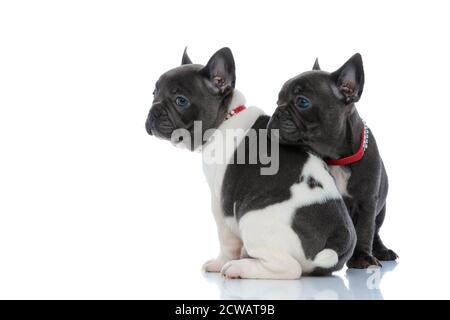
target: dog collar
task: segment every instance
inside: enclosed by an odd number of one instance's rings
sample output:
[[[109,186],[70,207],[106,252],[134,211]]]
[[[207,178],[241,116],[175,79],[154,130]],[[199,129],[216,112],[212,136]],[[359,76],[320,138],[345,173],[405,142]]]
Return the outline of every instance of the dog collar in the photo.
[[[361,138],[361,142],[360,146],[358,150],[355,154],[342,158],[338,159],[334,159],[326,160],[327,165],[340,166],[352,164],[361,160],[368,146],[369,134],[369,130],[365,122],[363,120],[364,126],[362,132]]]
[[[246,109],[246,106],[242,104],[243,105],[240,105],[234,108],[230,111],[228,113],[225,119],[226,120]]]

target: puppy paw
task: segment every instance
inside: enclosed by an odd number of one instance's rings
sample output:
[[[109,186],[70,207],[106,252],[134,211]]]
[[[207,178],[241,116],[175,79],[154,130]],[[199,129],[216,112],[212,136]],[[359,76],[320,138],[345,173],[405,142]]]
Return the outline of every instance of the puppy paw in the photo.
[[[371,266],[376,266],[381,267],[381,264],[376,257],[373,256],[368,254],[360,253],[362,254],[354,254],[351,259],[347,262],[347,266],[350,268],[363,269],[365,269]]]
[[[242,277],[242,264],[238,261],[240,260],[233,260],[228,262],[222,267],[222,268],[220,272],[224,278],[231,279],[238,279]]]
[[[205,272],[220,272],[222,268],[226,263],[227,261],[223,259],[213,259],[208,261],[203,264],[202,269]]]
[[[385,250],[375,251],[374,250],[373,255],[378,259],[382,261],[393,261],[397,259],[398,257],[398,256],[393,250],[389,249],[383,249]]]

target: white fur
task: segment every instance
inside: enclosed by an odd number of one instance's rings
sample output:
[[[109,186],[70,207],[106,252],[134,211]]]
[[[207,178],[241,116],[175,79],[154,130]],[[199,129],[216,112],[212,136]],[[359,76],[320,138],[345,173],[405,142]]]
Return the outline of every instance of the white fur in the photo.
[[[221,208],[221,188],[227,163],[209,163],[204,161],[203,167],[206,178],[211,190],[212,207],[218,230],[221,251],[217,259],[208,262],[203,266],[206,271],[216,272],[221,271],[224,276],[230,278],[238,278],[295,279],[317,267],[329,268],[337,263],[337,254],[333,250],[327,249],[323,250],[312,260],[306,258],[299,237],[291,227],[292,219],[297,208],[341,197],[332,178],[325,169],[323,161],[314,155],[310,155],[301,173],[304,177],[304,182],[290,186],[291,198],[283,202],[270,205],[263,209],[247,212],[240,220],[238,224],[234,218],[225,218]],[[225,121],[217,130],[226,141],[219,143],[213,138],[203,148],[202,152],[211,152],[211,148],[221,148],[226,159],[230,159],[234,153],[236,147],[257,119],[263,113],[259,108],[251,107]],[[229,110],[245,102],[238,91],[230,104]],[[306,182],[309,176],[320,182],[324,188],[309,188]],[[223,133],[227,129],[244,129],[232,137]]]
[[[324,268],[328,268],[334,266],[338,263],[338,257],[337,253],[333,250],[329,249],[324,249],[316,255],[313,261],[313,264],[320,267]]]
[[[231,260],[239,258],[243,252],[243,247],[237,224],[235,218],[226,218],[222,212],[220,199],[222,183],[227,163],[209,163],[203,160],[203,170],[207,181],[211,191],[211,201],[212,209],[217,226],[220,245],[220,252],[218,257],[205,263],[203,269],[210,272],[219,272],[225,263]],[[236,145],[244,138],[246,133],[252,126],[259,116],[263,114],[261,110],[255,107],[251,107],[244,110],[222,123],[208,142],[202,147],[202,153],[209,153],[212,149],[220,152],[224,154],[224,158],[229,159],[234,153]],[[245,103],[245,99],[239,91],[235,90],[231,101],[229,105],[228,110]],[[226,129],[243,129],[240,131],[236,131],[236,136],[230,139],[230,136],[225,134]],[[219,141],[217,137],[228,138],[224,141]]]
[[[245,105],[246,100],[244,96],[239,90],[235,89],[233,93],[233,96],[230,102],[228,107],[228,111],[230,111],[234,108],[241,105]]]
[[[351,176],[351,173],[349,169],[343,166],[329,166],[329,170],[335,181],[337,187],[341,195],[344,196],[350,197],[350,196],[347,189],[348,182]]]
[[[243,246],[241,238],[237,233],[237,224],[234,219],[225,217],[221,209],[221,205],[219,200],[211,190],[211,204],[214,217],[216,222],[220,246],[220,251],[219,256],[215,259],[210,260],[205,263],[202,268],[204,271],[211,272],[220,272],[225,263],[231,260],[240,258]],[[236,226],[233,226],[233,219]]]
[[[203,155],[214,153],[219,153],[224,155],[224,159],[230,159],[234,154],[237,145],[240,143],[259,116],[263,115],[263,111],[255,107],[249,107],[222,123],[207,143],[203,146],[202,151]],[[204,158],[203,165],[203,170],[212,192],[219,198],[224,174],[228,163],[228,161],[224,161],[223,163],[208,163]],[[230,136],[229,132],[234,132],[235,136]],[[242,102],[237,105],[244,103]]]

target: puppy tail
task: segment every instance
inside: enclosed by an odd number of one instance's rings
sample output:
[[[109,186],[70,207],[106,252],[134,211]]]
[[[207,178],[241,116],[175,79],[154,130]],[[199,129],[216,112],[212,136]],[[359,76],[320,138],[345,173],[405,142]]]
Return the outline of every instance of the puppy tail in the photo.
[[[317,267],[320,267],[326,269],[330,268],[334,266],[338,263],[338,256],[337,252],[331,249],[324,249],[318,253],[313,260],[313,264]]]

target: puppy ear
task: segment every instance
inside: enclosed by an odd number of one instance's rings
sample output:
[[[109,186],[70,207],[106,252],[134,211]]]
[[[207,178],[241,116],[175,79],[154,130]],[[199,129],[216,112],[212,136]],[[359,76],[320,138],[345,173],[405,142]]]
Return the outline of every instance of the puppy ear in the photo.
[[[358,53],[353,56],[339,69],[331,74],[335,81],[336,85],[340,92],[344,97],[346,104],[357,102],[360,98],[362,94],[364,85],[364,73],[362,59],[361,55]]]
[[[210,59],[205,67],[200,70],[201,74],[205,77],[207,81],[207,85],[215,92],[219,94],[223,94],[228,92],[235,87],[235,82],[236,78],[235,73],[235,64],[233,56],[231,51],[229,48],[225,47],[216,52]]]
[[[312,70],[321,70],[318,59],[317,57],[313,66]]]
[[[183,65],[188,64],[192,64],[192,62],[187,53],[187,47],[185,47],[182,58],[182,60],[181,64]]]

